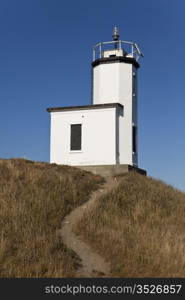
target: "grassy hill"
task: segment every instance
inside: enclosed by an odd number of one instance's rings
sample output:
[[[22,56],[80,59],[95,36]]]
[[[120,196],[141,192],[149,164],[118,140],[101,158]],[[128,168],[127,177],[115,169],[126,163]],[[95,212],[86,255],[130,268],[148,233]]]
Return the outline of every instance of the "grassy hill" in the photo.
[[[0,160],[0,277],[65,277],[73,276],[79,261],[77,256],[63,245],[59,232],[63,218],[73,209],[88,200],[89,195],[93,190],[97,189],[102,181],[102,177],[93,175],[90,173],[66,166],[58,166],[54,164],[38,163],[21,159],[13,159],[9,160]]]
[[[91,245],[100,255],[104,256],[107,261],[111,262],[111,277],[185,277],[185,194],[167,185],[160,181],[145,177],[135,173],[128,173],[121,177],[119,186],[107,195],[102,196],[94,207],[89,212],[85,212],[83,217],[78,224],[75,232]]]
[[[88,200],[92,191],[98,189],[103,182],[102,178],[76,168],[19,159],[0,160],[0,277],[76,277],[75,272],[80,262],[79,257],[62,243],[60,231],[62,221],[66,215],[83,203]],[[116,178],[120,183],[107,194],[103,194],[94,203],[89,210],[84,210],[83,216],[73,230],[107,261],[111,263],[111,272],[110,277],[185,277],[185,194],[159,181],[132,172]]]

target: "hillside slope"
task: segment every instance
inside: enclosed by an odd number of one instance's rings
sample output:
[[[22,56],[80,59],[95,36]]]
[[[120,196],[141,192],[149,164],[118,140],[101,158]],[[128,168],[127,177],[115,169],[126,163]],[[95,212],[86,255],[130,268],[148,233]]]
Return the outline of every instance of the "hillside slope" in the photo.
[[[167,185],[160,181],[145,177],[135,173],[128,173],[119,178],[120,182],[117,188],[113,189],[110,193],[102,196],[90,210],[84,212],[83,216],[77,225],[74,229],[75,233],[79,235],[85,241],[111,264],[111,277],[185,277],[185,194]]]
[[[74,275],[79,262],[77,255],[63,244],[59,232],[62,221],[66,215],[75,208],[88,200],[90,193],[98,188],[103,181],[101,177],[93,175],[90,173],[66,166],[60,166],[53,164],[34,162],[21,159],[13,159],[9,160],[0,160],[0,277],[70,277]]]

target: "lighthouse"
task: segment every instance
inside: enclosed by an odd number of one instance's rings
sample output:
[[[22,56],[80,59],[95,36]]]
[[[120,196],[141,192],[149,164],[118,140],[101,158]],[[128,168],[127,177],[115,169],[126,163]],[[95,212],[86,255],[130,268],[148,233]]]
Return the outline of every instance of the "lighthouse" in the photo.
[[[107,175],[113,175],[134,170],[146,175],[146,171],[138,168],[138,119],[137,115],[138,91],[137,83],[138,79],[139,59],[143,56],[137,44],[132,42],[120,40],[118,28],[114,27],[112,37],[112,41],[98,43],[93,48],[93,59],[91,64],[92,72],[92,87],[91,104],[82,106],[52,107],[47,109],[51,116],[50,137],[50,162],[59,164],[75,166],[87,170],[91,171],[96,174]]]

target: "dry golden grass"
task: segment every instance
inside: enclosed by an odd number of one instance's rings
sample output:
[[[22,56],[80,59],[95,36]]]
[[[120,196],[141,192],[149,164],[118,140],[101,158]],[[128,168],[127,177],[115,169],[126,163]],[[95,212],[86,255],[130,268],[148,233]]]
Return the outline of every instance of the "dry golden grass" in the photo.
[[[71,210],[88,200],[89,195],[95,188],[96,190],[103,179],[99,176],[94,176],[87,172],[81,171],[75,168],[44,163],[38,163],[21,159],[14,159],[10,160],[0,160],[0,277],[61,277],[74,276],[75,270],[79,262],[77,256],[71,250],[67,249],[62,243],[58,229],[60,229],[62,220]]]
[[[88,212],[84,213],[83,217],[78,224],[76,231],[85,240],[108,261],[111,262],[111,277],[185,277],[185,194],[167,185],[160,181],[145,177],[135,173],[130,173],[123,176],[117,189],[99,199],[96,206]]]

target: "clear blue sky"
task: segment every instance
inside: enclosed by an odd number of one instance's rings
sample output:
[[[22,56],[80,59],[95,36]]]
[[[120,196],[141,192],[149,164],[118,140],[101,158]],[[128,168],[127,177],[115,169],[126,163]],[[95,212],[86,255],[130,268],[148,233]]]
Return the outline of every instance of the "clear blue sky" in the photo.
[[[132,0],[98,0],[91,1],[85,0],[72,1],[52,0],[1,0],[0,5],[0,97],[1,101],[0,120],[0,158],[24,157],[34,160],[49,161],[49,115],[46,111],[46,107],[90,104],[90,66],[92,58],[92,45],[100,41],[107,41],[111,39],[113,25],[119,25],[121,38],[138,43],[144,54],[139,72],[139,166],[147,170],[149,175],[163,180],[185,191],[185,57],[185,0],[173,0]]]

